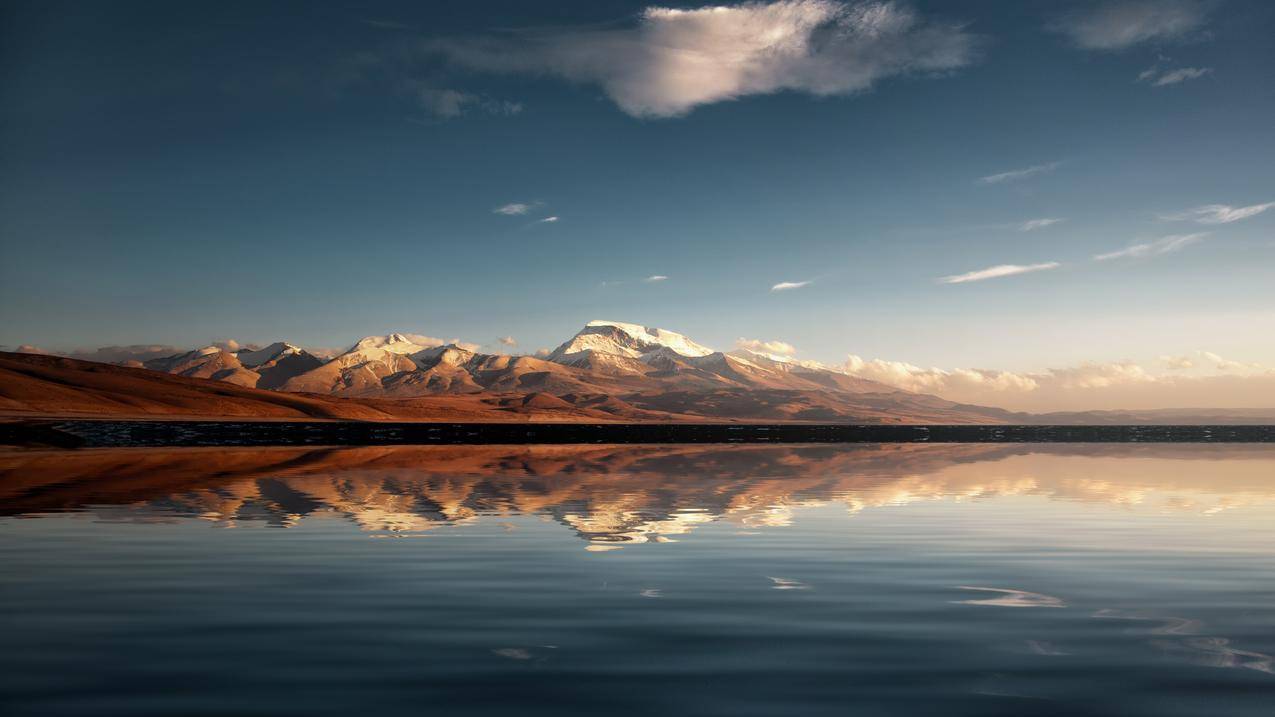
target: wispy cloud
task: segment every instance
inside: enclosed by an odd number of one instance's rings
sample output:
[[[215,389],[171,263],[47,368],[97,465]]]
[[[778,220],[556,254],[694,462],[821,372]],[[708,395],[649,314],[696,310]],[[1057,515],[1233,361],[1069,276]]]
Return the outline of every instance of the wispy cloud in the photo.
[[[1058,262],[1048,262],[1026,265],[1004,264],[956,275],[941,277],[939,281],[945,284],[955,284],[973,282],[1022,274],[1055,269],[1062,265]]]
[[[699,106],[748,96],[792,90],[823,96],[863,92],[885,78],[906,75],[932,76],[968,65],[974,59],[979,40],[961,25],[933,21],[898,2],[838,2],[834,0],[779,0],[687,9],[652,6],[642,11],[635,26],[600,28],[596,26],[535,31],[517,31],[479,37],[440,39],[426,43],[425,50],[444,55],[455,64],[481,71],[555,75],[571,81],[597,84],[625,112],[636,117],[670,117],[683,115]]]
[[[1203,68],[1187,67],[1169,70],[1162,70],[1154,67],[1143,71],[1137,78],[1139,82],[1148,82],[1154,87],[1162,87],[1181,83],[1185,81],[1202,77],[1213,72],[1211,68]]]
[[[793,282],[785,281],[774,284],[769,291],[774,292],[786,291],[798,289],[805,287],[814,282],[810,281],[805,281]]]
[[[1021,169],[1007,171],[981,177],[978,181],[983,184],[995,184],[1018,181],[1042,174],[1052,172],[1060,166],[1062,162],[1056,161],[1048,163],[1037,165]]]
[[[560,220],[558,216],[549,216],[538,220],[535,223],[541,224],[546,223],[555,223]]]
[[[505,336],[497,339],[498,342],[503,345],[512,347],[517,346],[517,342],[515,338],[511,336]]]
[[[1066,15],[1051,25],[1053,29],[1066,35],[1078,46],[1085,49],[1110,51],[1123,49],[1148,41],[1177,39],[1203,26],[1205,22],[1210,3],[1204,0],[1118,0],[1093,4],[1086,8]]]
[[[771,340],[749,339],[740,337],[736,342],[736,346],[754,352],[774,355],[786,357],[795,355],[797,350],[793,345],[786,342],[775,340]]]
[[[520,114],[524,106],[518,102],[496,99],[454,89],[432,87],[418,84],[409,88],[410,93],[420,107],[438,119],[453,119],[461,116],[472,110],[477,110],[485,114],[510,116]]]
[[[493,213],[510,216],[525,215],[532,209],[534,205],[526,203],[509,203],[493,209]]]
[[[1241,207],[1219,204],[1206,205],[1180,212],[1161,216],[1165,219],[1173,221],[1192,221],[1202,224],[1226,224],[1255,216],[1275,207],[1275,202],[1269,202]]]
[[[1170,370],[1177,371],[1183,371],[1195,368],[1196,362],[1192,356],[1180,356],[1164,355],[1159,358]]]
[[[641,278],[615,279],[605,280],[599,283],[602,288],[608,287],[639,283],[650,284],[661,283],[669,280],[669,276],[656,274]]]
[[[1020,231],[1027,232],[1033,231],[1051,226],[1066,221],[1061,218],[1042,218],[1025,221],[1017,227]]]
[[[1197,354],[1203,359],[1213,364],[1216,370],[1220,372],[1247,372],[1252,371],[1265,372],[1273,370],[1261,363],[1237,361],[1225,358],[1213,352],[1207,351],[1198,351]]]
[[[1209,231],[1191,234],[1166,236],[1150,242],[1136,244],[1117,251],[1094,255],[1093,259],[1097,261],[1104,261],[1123,258],[1139,258],[1159,255],[1176,252],[1209,236]]]

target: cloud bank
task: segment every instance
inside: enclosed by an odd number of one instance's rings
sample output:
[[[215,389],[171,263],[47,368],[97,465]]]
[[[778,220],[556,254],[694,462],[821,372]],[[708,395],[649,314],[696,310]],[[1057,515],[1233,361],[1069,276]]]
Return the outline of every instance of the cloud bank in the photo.
[[[888,77],[942,73],[964,67],[973,61],[978,41],[961,26],[929,20],[902,3],[890,1],[838,2],[831,0],[781,0],[689,9],[647,7],[635,26],[620,28],[576,28],[511,32],[490,36],[433,40],[425,44],[426,51],[441,54],[457,65],[479,71],[549,75],[598,86],[625,112],[636,117],[676,117],[707,104],[784,91],[798,91],[820,96],[847,95],[867,90]]]
[[[843,368],[847,373],[911,391],[935,394],[953,401],[998,406],[1012,410],[1035,411],[1185,408],[1206,406],[1212,408],[1275,408],[1275,368],[1223,358],[1212,352],[1199,351],[1192,355],[1160,357],[1168,373],[1130,361],[1102,363],[1088,362],[1074,366],[1022,373],[983,369],[959,369],[924,368],[907,363],[880,359],[868,360],[850,354]]]

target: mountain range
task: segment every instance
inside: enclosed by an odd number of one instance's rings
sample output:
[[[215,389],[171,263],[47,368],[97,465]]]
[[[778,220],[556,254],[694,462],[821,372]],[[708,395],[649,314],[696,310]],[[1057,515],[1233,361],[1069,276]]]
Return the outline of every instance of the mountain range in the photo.
[[[450,421],[698,421],[908,423],[1269,423],[1270,415],[1171,412],[1101,412],[1029,414],[955,402],[854,376],[836,368],[743,348],[728,352],[716,351],[674,331],[615,321],[592,321],[552,351],[535,356],[480,353],[466,346],[404,333],[367,337],[327,360],[282,340],[261,348],[208,347],[156,358],[152,352],[135,360],[116,354],[114,365],[48,356],[5,354],[0,357],[0,411],[18,415],[139,415]]]
[[[416,334],[398,333],[366,337],[327,361],[284,341],[263,348],[231,350],[214,346],[142,362],[144,368],[187,377],[213,379],[245,387],[358,399],[413,399],[432,396],[519,396],[540,409],[583,409],[603,417],[658,420],[661,416],[820,421],[850,420],[883,421],[1002,422],[1011,414],[998,409],[964,405],[859,378],[830,367],[746,349],[718,352],[674,331],[615,321],[592,321],[546,356],[481,353],[456,343],[443,344]]]

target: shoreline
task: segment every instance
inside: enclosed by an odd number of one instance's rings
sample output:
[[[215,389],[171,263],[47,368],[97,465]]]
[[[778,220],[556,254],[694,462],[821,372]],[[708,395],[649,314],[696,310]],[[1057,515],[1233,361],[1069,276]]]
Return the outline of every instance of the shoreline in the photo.
[[[892,424],[771,424],[541,423],[460,423],[305,421],[45,419],[0,422],[0,445],[69,448],[141,447],[212,447],[551,444],[773,443],[1275,443],[1275,425],[996,425],[974,424],[928,425]]]

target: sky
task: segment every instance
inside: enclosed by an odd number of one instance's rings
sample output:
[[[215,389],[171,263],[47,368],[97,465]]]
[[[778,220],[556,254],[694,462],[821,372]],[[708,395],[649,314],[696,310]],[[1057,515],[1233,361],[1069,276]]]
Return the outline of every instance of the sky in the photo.
[[[758,2],[715,7],[614,2],[466,2],[267,3],[7,2],[0,16],[0,344],[63,351],[142,342],[194,347],[216,339],[336,347],[391,330],[457,338],[503,352],[553,348],[593,318],[667,327],[721,350],[745,341],[782,342],[794,356],[939,389],[965,369],[1036,378],[1081,370],[1160,377],[1191,371],[1268,379],[1275,361],[1275,4],[1255,0],[1063,2]]]

